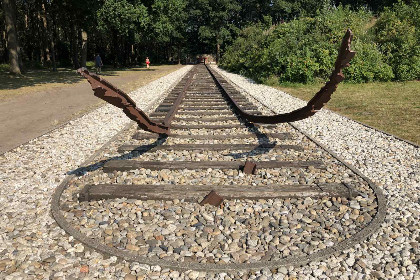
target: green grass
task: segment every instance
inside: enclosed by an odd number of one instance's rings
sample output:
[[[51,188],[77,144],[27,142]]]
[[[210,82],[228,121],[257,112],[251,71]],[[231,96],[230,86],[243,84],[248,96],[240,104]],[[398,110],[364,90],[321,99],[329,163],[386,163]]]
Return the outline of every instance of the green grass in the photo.
[[[420,141],[420,81],[410,81],[408,82],[397,82],[375,83],[358,84],[344,83],[339,85],[337,90],[333,95],[326,107],[331,110],[368,125],[413,142],[419,145]],[[307,101],[321,88],[322,84],[318,83],[309,85],[295,84],[287,84],[275,85],[269,84],[292,95]]]

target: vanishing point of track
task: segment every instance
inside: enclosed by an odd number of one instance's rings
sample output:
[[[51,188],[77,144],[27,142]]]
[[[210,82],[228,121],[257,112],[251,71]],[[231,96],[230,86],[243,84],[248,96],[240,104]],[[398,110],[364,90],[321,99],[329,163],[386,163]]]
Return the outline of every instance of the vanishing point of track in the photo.
[[[231,99],[245,111],[254,115],[267,114],[268,110],[240,92],[210,66],[198,65],[193,67],[167,95],[151,116],[154,122],[170,127],[170,135],[141,132],[131,123],[89,159],[83,166],[65,179],[55,192],[52,201],[52,214],[59,225],[77,240],[98,251],[130,261],[182,270],[226,271],[296,266],[323,259],[360,243],[376,230],[385,217],[386,201],[380,189],[367,178],[330,151],[288,123],[273,125],[260,125],[249,122],[236,113]],[[120,221],[109,219],[95,225],[89,213],[108,213],[109,217],[115,217],[111,204],[138,207],[150,204],[156,207],[149,212],[158,217],[163,229],[172,224],[194,221],[193,225],[185,226],[185,233],[147,236],[145,231],[135,230],[155,221],[146,216],[126,214]],[[206,239],[206,245],[197,244],[203,251],[185,253],[171,245],[179,239],[184,243],[191,232]],[[197,204],[212,190],[225,199],[220,207]],[[167,210],[178,206],[193,210],[189,221],[182,220],[182,210],[175,220]],[[252,204],[256,214],[240,213],[241,219],[231,215],[238,212],[237,205]],[[244,166],[247,159],[256,163],[256,174],[245,174]],[[292,240],[279,245],[278,241],[284,233],[292,233]],[[235,241],[240,245],[237,250],[227,249],[223,244]],[[314,244],[322,243],[323,238],[331,239],[327,246],[314,248]],[[242,252],[248,259],[234,258],[236,252]],[[259,207],[257,203],[273,205],[272,209]],[[299,211],[304,208],[308,210],[303,218]],[[334,223],[340,224],[341,231],[336,231]],[[332,213],[339,218],[330,223]],[[217,240],[219,231],[226,239]],[[296,204],[298,209],[283,210]],[[234,219],[230,224],[226,227],[226,219]],[[120,232],[109,234],[110,228]],[[317,238],[305,235],[306,230]],[[268,232],[275,238],[266,239]],[[285,223],[291,216],[294,220]],[[234,237],[234,228],[239,235]],[[126,225],[121,228],[122,219]]]

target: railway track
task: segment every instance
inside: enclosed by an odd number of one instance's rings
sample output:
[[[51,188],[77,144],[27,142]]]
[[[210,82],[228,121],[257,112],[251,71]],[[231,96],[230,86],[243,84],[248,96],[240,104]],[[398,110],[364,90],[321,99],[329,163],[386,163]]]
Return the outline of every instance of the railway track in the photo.
[[[341,251],[363,240],[379,226],[385,210],[385,200],[381,192],[369,179],[288,123],[259,125],[242,118],[236,107],[256,116],[273,113],[241,93],[214,70],[204,65],[197,65],[173,88],[150,116],[151,123],[161,123],[170,129],[170,135],[140,131],[136,125],[131,124],[101,149],[91,161],[65,180],[56,191],[52,201],[52,212],[59,225],[81,242],[99,251],[131,261],[183,270],[227,271],[277,267],[287,265],[301,265]],[[255,175],[247,171],[246,162],[256,163]],[[217,206],[201,203],[207,201]]]

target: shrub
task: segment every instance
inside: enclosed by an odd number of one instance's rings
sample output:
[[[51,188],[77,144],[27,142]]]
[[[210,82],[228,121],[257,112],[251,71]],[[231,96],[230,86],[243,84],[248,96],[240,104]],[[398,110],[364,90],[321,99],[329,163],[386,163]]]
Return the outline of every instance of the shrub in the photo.
[[[387,8],[380,16],[374,27],[376,37],[375,39],[378,43],[380,49],[384,55],[386,63],[390,64],[397,80],[411,80],[420,78],[420,11],[420,5],[416,4],[408,5],[400,2],[395,4],[392,10]]]
[[[363,82],[384,81],[390,81],[394,76],[391,66],[384,62],[382,55],[374,43],[368,43],[357,41],[353,44],[353,48],[357,53],[357,54],[350,64],[350,66],[343,71],[347,81],[359,83]]]
[[[318,16],[312,18],[304,17],[268,28],[260,23],[242,30],[241,34],[222,57],[221,66],[230,71],[240,73],[259,81],[271,81],[309,83],[317,79],[327,79],[331,73],[345,29],[350,28],[354,34],[352,47],[357,53],[349,68],[345,69],[346,81],[357,82],[386,81],[393,79],[403,80],[419,78],[420,65],[419,22],[420,15],[418,10],[414,11],[412,7],[399,3],[396,12],[385,11],[377,22],[371,13],[365,9],[354,11],[344,7],[324,9]]]
[[[268,66],[265,62],[265,49],[269,40],[269,30],[264,30],[263,25],[257,24],[244,29],[240,34],[239,38],[229,47],[227,49],[220,64],[224,68],[229,71],[236,72],[253,78],[258,80],[269,72]]]

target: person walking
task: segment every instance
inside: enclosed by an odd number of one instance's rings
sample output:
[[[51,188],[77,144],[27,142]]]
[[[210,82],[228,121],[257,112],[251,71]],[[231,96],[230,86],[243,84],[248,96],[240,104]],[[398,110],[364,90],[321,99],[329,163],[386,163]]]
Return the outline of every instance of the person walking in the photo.
[[[95,64],[96,70],[96,74],[100,74],[101,72],[101,68],[103,65],[102,60],[99,54],[100,53],[98,53],[95,58]]]
[[[146,57],[146,62],[145,60],[146,64],[147,69],[150,69],[150,61],[148,57]]]

